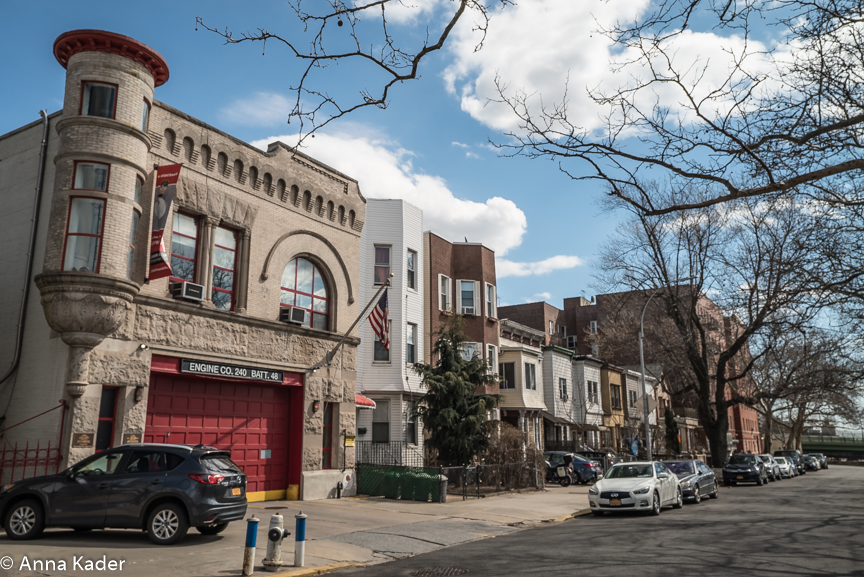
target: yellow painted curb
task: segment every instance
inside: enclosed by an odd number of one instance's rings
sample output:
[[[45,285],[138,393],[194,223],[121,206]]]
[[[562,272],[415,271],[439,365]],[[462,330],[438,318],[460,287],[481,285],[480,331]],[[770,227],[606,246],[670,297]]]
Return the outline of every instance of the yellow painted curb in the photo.
[[[365,566],[365,563],[349,562],[338,562],[320,566],[305,568],[300,568],[288,571],[276,573],[269,573],[275,577],[301,577],[325,574],[348,568]]]
[[[570,519],[586,515],[591,513],[591,509],[585,509],[569,514],[561,516],[550,521],[553,523],[558,523]]]

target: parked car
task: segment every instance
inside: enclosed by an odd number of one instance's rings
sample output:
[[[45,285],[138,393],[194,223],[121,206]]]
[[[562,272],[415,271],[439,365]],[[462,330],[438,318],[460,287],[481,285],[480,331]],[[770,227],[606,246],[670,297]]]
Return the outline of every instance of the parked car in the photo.
[[[797,476],[797,470],[793,462],[785,457],[780,456],[775,458],[775,462],[776,461],[780,470],[781,477],[790,478]]]
[[[601,516],[605,512],[640,510],[659,516],[662,507],[669,505],[680,509],[683,505],[683,493],[676,475],[669,470],[662,462],[655,461],[621,463],[614,465],[607,471],[605,477],[590,488],[588,497],[591,510],[595,516]]]
[[[769,454],[759,454],[758,457],[766,466],[768,474],[768,478],[772,481],[777,481],[782,479],[779,467],[775,460],[773,456]]]
[[[791,459],[797,470],[798,474],[805,474],[806,472],[802,457],[803,457],[801,452],[796,450],[776,450],[773,456],[783,456]]]
[[[828,458],[824,454],[818,453],[811,453],[810,456],[812,456],[818,460],[822,469],[828,469]]]
[[[600,468],[597,463],[573,453],[569,453],[560,451],[550,451],[543,454],[549,465],[549,470],[553,475],[546,477],[557,483],[557,475],[554,475],[558,466],[565,466],[569,467],[573,481],[584,484],[597,479]]]
[[[816,457],[808,454],[803,456],[803,461],[805,466],[807,470],[814,471],[818,471],[822,468],[820,464]]]
[[[243,519],[247,510],[246,489],[247,478],[240,468],[230,460],[230,452],[200,445],[129,444],[110,449],[87,458],[59,474],[31,478],[5,485],[0,492],[0,514],[7,536],[14,540],[34,539],[47,527],[68,527],[78,530],[101,528],[142,528],[154,543],[168,545],[181,541],[191,525],[204,535],[214,535],[224,531],[229,522]]]
[[[736,454],[731,456],[729,460],[723,469],[723,480],[725,485],[735,485],[740,482],[754,482],[760,486],[768,482],[767,466],[756,455],[748,454]]]
[[[714,472],[699,459],[687,460],[663,461],[663,464],[677,476],[682,490],[684,499],[692,500],[696,503],[700,503],[703,496],[708,496],[713,499],[718,498],[718,485]]]
[[[588,451],[580,451],[575,454],[599,464],[601,468],[600,472],[602,473],[607,468],[621,460],[614,452],[608,451],[597,451],[592,450]]]

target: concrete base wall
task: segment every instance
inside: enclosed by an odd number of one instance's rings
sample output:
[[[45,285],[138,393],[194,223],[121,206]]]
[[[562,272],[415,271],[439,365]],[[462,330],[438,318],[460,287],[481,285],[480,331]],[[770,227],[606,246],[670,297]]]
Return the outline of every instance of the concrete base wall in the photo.
[[[305,471],[302,474],[300,492],[300,499],[304,501],[312,500],[331,499],[335,499],[337,492],[337,484],[346,473],[351,475],[353,481],[355,478],[355,473],[353,469],[347,469],[344,473],[340,470],[337,469],[333,470]],[[351,483],[349,489],[343,489],[342,496],[347,497],[356,495],[356,481]]]

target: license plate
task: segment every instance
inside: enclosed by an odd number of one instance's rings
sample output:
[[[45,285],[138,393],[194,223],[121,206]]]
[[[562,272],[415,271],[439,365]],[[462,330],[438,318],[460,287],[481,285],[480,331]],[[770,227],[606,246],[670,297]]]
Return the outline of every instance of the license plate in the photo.
[[[239,488],[233,488],[232,491],[232,496],[237,496],[241,495],[241,489]]]
[[[744,478],[744,477],[739,475],[738,477],[737,475],[737,479],[740,480]]]
[[[609,505],[612,506],[620,506],[621,504],[621,500],[619,499],[612,499],[609,501]]]

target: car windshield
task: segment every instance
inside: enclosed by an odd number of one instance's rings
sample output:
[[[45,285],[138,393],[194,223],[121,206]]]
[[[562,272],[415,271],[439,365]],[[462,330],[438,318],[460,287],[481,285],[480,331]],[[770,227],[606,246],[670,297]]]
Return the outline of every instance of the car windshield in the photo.
[[[778,463],[779,464],[787,464],[785,457],[775,457],[775,459]]]
[[[664,462],[665,465],[674,473],[679,477],[694,474],[695,472],[694,467],[692,462]]]
[[[760,455],[759,457],[762,461],[766,463],[770,463],[771,459],[771,457],[767,455]]]
[[[729,463],[731,465],[751,465],[755,463],[756,457],[752,455],[734,455],[730,458]]]
[[[606,475],[606,479],[613,478],[624,478],[653,477],[652,469],[651,465],[629,465],[618,465],[611,468]]]

